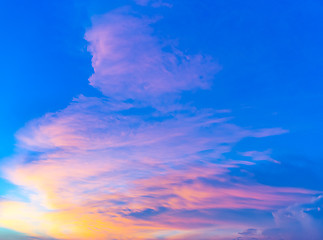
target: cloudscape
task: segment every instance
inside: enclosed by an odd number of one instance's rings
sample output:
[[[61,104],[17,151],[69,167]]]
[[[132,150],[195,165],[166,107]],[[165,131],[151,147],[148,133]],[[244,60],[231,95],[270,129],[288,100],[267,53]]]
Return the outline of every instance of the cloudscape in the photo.
[[[5,4],[2,19],[5,39],[1,40],[4,47],[2,78],[1,114],[2,118],[0,194],[0,239],[76,240],[159,239],[196,240],[323,240],[323,153],[321,145],[322,133],[322,64],[320,58],[323,51],[320,43],[323,38],[320,13],[323,7],[319,1],[285,1],[279,2],[196,0],[58,1],[50,4],[35,0],[28,3],[18,0]]]

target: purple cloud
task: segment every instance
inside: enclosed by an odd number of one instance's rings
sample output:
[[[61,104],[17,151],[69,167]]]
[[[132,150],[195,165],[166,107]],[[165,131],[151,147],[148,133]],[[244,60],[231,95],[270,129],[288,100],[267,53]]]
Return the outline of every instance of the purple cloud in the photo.
[[[131,98],[143,101],[156,101],[163,97],[169,98],[169,94],[179,93],[184,90],[191,90],[195,88],[206,88],[210,87],[213,76],[219,70],[219,66],[208,57],[200,55],[186,55],[169,43],[163,42],[154,36],[152,27],[153,21],[142,17],[136,17],[115,12],[94,18],[93,22],[93,26],[86,34],[86,40],[90,42],[88,49],[93,56],[92,63],[94,69],[94,73],[90,78],[90,85],[98,88],[107,96],[121,100]]]

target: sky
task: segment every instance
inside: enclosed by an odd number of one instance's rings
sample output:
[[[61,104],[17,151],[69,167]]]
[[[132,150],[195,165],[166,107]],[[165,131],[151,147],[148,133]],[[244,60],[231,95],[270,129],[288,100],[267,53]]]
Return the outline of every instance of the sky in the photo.
[[[323,124],[323,82],[323,47],[322,0],[247,1],[229,0],[85,0],[29,1],[2,1],[0,10],[1,32],[0,145],[0,240],[128,240],[172,239],[179,240],[283,240],[323,239]]]

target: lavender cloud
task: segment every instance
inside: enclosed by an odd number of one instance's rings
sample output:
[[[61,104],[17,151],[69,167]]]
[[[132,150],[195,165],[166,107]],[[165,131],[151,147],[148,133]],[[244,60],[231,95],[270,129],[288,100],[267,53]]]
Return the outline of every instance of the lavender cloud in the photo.
[[[215,73],[219,70],[219,66],[211,61],[210,57],[199,55],[186,55],[173,46],[162,42],[153,35],[153,31],[151,27],[152,20],[113,13],[111,13],[94,19],[94,27],[87,32],[85,37],[89,44],[89,52],[93,55],[92,62],[94,73],[90,78],[90,85],[98,88],[107,96],[121,100],[129,98],[145,101],[155,101],[161,97],[169,94],[178,93],[184,90],[191,90],[195,88],[208,88]]]

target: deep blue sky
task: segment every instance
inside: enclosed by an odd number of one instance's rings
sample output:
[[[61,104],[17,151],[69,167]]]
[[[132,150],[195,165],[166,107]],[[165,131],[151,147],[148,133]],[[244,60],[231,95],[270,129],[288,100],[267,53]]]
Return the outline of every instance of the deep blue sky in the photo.
[[[39,117],[48,112],[57,110],[67,105],[72,98],[82,92],[92,91],[86,82],[92,71],[90,57],[86,50],[86,43],[83,37],[86,26],[89,20],[82,10],[76,9],[71,1],[65,1],[45,2],[32,0],[27,2],[15,0],[2,2],[0,18],[2,23],[2,36],[0,40],[2,46],[1,63],[1,100],[0,104],[1,120],[1,148],[0,153],[2,157],[11,152],[14,142],[13,134],[28,121],[34,118]]]

